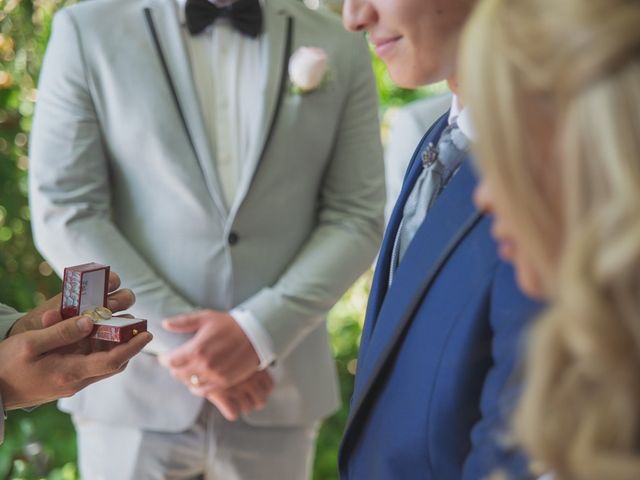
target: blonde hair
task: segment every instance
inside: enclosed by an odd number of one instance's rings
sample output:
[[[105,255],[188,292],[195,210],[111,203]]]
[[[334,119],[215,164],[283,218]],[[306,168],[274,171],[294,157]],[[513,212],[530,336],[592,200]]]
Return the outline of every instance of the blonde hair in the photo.
[[[640,0],[482,0],[465,30],[460,72],[465,100],[470,107],[477,135],[476,154],[481,171],[492,177],[510,202],[530,240],[526,247],[541,269],[544,287],[551,304],[531,331],[523,395],[514,417],[514,435],[542,471],[554,471],[556,480],[640,480]],[[542,145],[539,130],[548,130],[550,145]]]

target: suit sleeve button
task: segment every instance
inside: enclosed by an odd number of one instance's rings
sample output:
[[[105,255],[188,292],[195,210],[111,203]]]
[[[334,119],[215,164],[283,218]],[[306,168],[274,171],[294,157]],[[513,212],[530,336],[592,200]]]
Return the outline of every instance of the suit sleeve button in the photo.
[[[233,246],[234,245],[238,243],[239,239],[239,237],[237,233],[233,232],[231,232],[228,237],[228,240],[229,244]]]

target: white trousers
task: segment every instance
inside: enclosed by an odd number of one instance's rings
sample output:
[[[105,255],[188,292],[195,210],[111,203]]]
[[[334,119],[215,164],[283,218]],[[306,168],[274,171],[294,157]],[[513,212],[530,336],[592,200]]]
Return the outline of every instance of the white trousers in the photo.
[[[206,404],[196,424],[189,430],[179,433],[151,432],[123,426],[110,425],[74,416],[78,440],[78,453],[81,479],[86,480],[308,480],[311,475],[318,425],[303,427],[254,427],[241,420],[230,422],[224,419],[214,406]]]

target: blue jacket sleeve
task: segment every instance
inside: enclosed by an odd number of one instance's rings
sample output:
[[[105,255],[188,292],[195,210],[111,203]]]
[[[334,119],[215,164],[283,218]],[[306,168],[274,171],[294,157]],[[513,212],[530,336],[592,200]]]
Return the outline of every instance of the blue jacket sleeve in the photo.
[[[533,478],[528,472],[528,460],[522,452],[510,444],[508,437],[509,422],[520,391],[521,363],[525,349],[526,334],[530,323],[534,320],[540,309],[541,305],[525,297],[517,287],[513,270],[508,264],[501,264],[497,270],[491,293],[490,322],[493,333],[491,352],[493,363],[487,375],[481,397],[481,418],[474,427],[471,434],[472,448],[466,460],[463,471],[463,480],[478,480],[483,479],[498,471],[505,473],[507,478],[522,480]]]

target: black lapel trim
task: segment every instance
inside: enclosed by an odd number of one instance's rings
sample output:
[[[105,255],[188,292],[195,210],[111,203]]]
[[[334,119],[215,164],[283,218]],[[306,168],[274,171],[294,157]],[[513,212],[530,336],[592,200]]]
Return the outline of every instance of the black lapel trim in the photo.
[[[274,110],[260,154],[258,158],[258,163],[262,158],[270,141],[276,121],[280,111],[285,89],[287,83],[286,80],[288,72],[288,60],[291,55],[294,31],[293,17],[289,16],[287,18],[287,30],[284,54],[284,60],[282,66],[278,95],[275,108]]]
[[[199,160],[198,154],[193,139],[189,130],[185,115],[180,104],[176,89],[169,70],[159,39],[150,8],[144,8],[145,19],[164,72],[178,112],[182,122],[189,142],[196,158]]]

